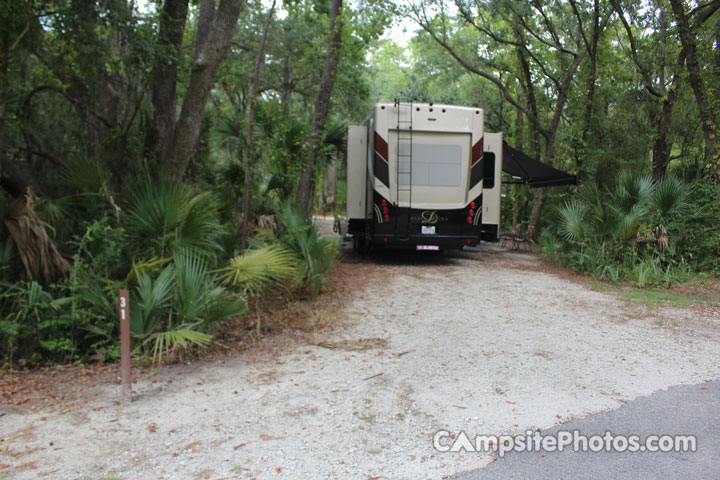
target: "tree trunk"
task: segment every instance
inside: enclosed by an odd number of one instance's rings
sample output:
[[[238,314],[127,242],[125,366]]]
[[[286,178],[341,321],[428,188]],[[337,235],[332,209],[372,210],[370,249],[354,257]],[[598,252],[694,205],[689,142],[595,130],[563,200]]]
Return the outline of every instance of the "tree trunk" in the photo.
[[[684,51],[680,51],[677,64],[678,68],[673,75],[670,86],[661,101],[662,107],[658,120],[658,131],[656,140],[653,147],[652,158],[653,178],[657,182],[661,181],[665,176],[666,172],[671,157],[672,142],[668,140],[668,136],[672,115],[677,94],[678,83],[680,70],[684,62]]]
[[[331,161],[329,162],[326,173],[326,181],[327,201],[330,205],[333,212],[335,211],[337,190],[338,158],[337,152],[335,152]]]
[[[589,70],[586,89],[587,93],[581,133],[579,140],[575,142],[574,148],[578,175],[578,180],[582,183],[588,176],[586,161],[590,133],[595,102],[595,95],[597,71],[597,49],[600,33],[600,10],[598,0],[595,0],[593,14],[593,24],[591,37],[586,46],[588,53]]]
[[[161,50],[158,54],[151,76],[151,100],[154,111],[152,120],[148,126],[145,142],[145,150],[148,154],[157,156],[160,164],[166,162],[172,142],[177,114],[176,110],[178,65],[188,11],[188,0],[165,0],[161,14],[159,28],[157,45]]]
[[[291,76],[292,70],[289,53],[283,58],[283,67],[282,65],[283,77],[281,91],[281,101],[284,117],[288,116],[290,107],[289,102],[292,91],[292,83]]]
[[[204,110],[214,83],[215,76],[220,65],[230,48],[239,15],[244,5],[244,0],[221,0],[212,22],[212,27],[203,46],[199,47],[192,65],[190,79],[179,119],[176,126],[171,147],[168,156],[162,163],[165,176],[175,183],[182,180],[194,155],[200,135]]]
[[[330,19],[330,38],[327,56],[315,110],[307,142],[307,154],[297,191],[297,204],[304,211],[309,213],[310,201],[314,184],[314,173],[329,107],[338,63],[342,37],[342,21],[340,17],[340,11],[342,7],[342,0],[332,0]]]
[[[537,230],[539,226],[540,220],[545,199],[546,187],[542,187],[535,189],[534,194],[532,211],[526,234],[527,239],[535,239],[537,235]]]
[[[652,155],[652,173],[654,181],[659,182],[665,177],[667,168],[669,164],[672,146],[672,142],[668,140],[667,135],[674,103],[674,97],[671,101],[669,98],[662,101],[662,110],[660,117],[658,128],[658,135],[653,146]]]
[[[522,103],[522,93],[525,93],[527,99],[526,106],[531,111],[535,118],[538,118],[538,112],[534,86],[532,80],[532,76],[528,61],[523,48],[517,48],[517,53],[522,73],[520,85],[524,85],[524,91],[518,91],[518,101]],[[535,122],[531,121],[529,123],[533,152],[536,159],[540,158],[540,133]]]
[[[216,5],[215,0],[205,0],[201,2],[200,9],[198,16],[198,23],[194,54],[194,59],[198,58],[206,44],[211,30],[214,18]]]
[[[517,112],[515,134],[515,148],[522,152],[524,148],[524,116],[522,112],[518,111]],[[513,215],[512,223],[512,227],[515,233],[518,233],[518,225],[519,227],[518,218],[520,205],[519,202],[519,185],[516,181],[512,186],[513,192],[512,217]],[[523,99],[524,91],[522,82],[518,82],[518,98]]]
[[[4,154],[4,138],[5,116],[7,106],[9,85],[8,78],[8,73],[10,64],[11,46],[8,32],[0,32],[0,186],[9,193],[12,197],[19,197],[23,195],[30,183],[30,179],[7,160]]]
[[[689,80],[697,102],[705,144],[704,160],[711,176],[716,182],[720,182],[720,158],[718,154],[717,131],[714,114],[706,93],[704,84],[700,74],[700,68],[697,58],[695,36],[692,31],[681,0],[669,0],[677,20],[679,34],[685,55],[686,64],[689,75]]]
[[[9,85],[7,76],[9,67],[9,40],[6,33],[0,33],[1,37],[0,38],[0,178],[3,178],[3,147],[5,119],[5,114],[8,96],[8,91]],[[19,192],[13,195],[15,196],[19,196]]]
[[[244,181],[242,203],[242,214],[241,237],[240,241],[241,247],[245,246],[249,231],[250,201],[251,176],[252,164],[254,161],[254,111],[256,102],[257,88],[261,68],[264,63],[266,39],[268,31],[274,12],[276,2],[274,0],[264,25],[261,41],[257,56],[250,90],[248,111],[246,147],[244,167]]]

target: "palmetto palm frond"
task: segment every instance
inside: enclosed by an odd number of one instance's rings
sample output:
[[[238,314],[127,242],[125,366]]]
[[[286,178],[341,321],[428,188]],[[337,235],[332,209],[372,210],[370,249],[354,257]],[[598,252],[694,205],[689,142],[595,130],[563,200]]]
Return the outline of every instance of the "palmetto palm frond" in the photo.
[[[125,286],[132,286],[138,284],[138,271],[152,276],[170,260],[166,258],[153,257],[147,260],[133,261],[131,270],[128,273],[125,279]]]
[[[161,271],[154,281],[147,272],[153,269],[135,270],[138,285],[131,297],[131,331],[134,336],[142,340],[142,345],[146,347],[152,345],[155,360],[176,348],[187,349],[191,344],[204,348],[212,339],[211,330],[215,323],[244,313],[246,305],[243,299],[232,295],[216,283],[215,275],[209,273],[206,261],[202,255],[189,250],[175,251],[172,262]]]
[[[214,129],[215,135],[218,141],[224,144],[227,143],[238,150],[241,150],[245,148],[247,129],[243,122],[237,118],[221,117],[216,120]]]
[[[226,233],[226,229],[219,221],[220,202],[212,193],[199,191],[187,185],[173,185],[147,177],[131,195],[131,204],[127,212],[126,221],[128,231],[138,245],[151,244],[162,257],[167,249],[172,251],[191,248],[201,250],[207,253],[216,254],[222,250],[221,237]]]
[[[113,288],[112,282],[100,277],[91,278],[91,281],[81,282],[76,291],[76,296],[92,305],[107,318],[114,318],[117,313],[117,308],[113,301],[114,295],[117,289]]]
[[[323,144],[326,146],[330,146],[339,151],[345,151],[347,138],[347,127],[342,123],[333,123],[326,128],[323,138]]]
[[[305,259],[305,279],[310,289],[310,293],[314,296],[318,295],[322,286],[327,284],[325,277],[332,269],[334,265],[339,246],[338,240],[331,238],[319,238],[316,233],[310,244],[308,250],[309,253]]]
[[[136,294],[131,296],[130,317],[131,334],[142,337],[152,334],[155,330],[166,317],[166,311],[169,306],[175,282],[173,269],[172,265],[168,265],[154,281],[145,271],[136,271],[138,283]]]
[[[217,196],[210,192],[201,192],[193,191],[184,208],[175,234],[174,245],[176,249],[185,249],[194,248],[210,253],[216,253],[222,249],[221,237],[226,233],[226,228],[219,222],[219,212],[221,208],[221,204]]]
[[[47,197],[42,197],[38,199],[36,206],[36,212],[41,219],[55,228],[73,218],[74,210],[86,200],[91,200],[94,195],[88,193],[84,198],[76,196],[67,196],[54,199]]]
[[[212,281],[208,276],[208,266],[201,256],[190,251],[186,250],[177,252],[173,256],[176,272],[176,288],[174,305],[176,309],[178,317],[181,321],[196,320],[205,309]]]
[[[638,232],[642,229],[653,189],[652,178],[643,176],[638,177],[622,171],[617,177],[615,189],[609,193],[600,191],[595,185],[585,186],[582,191],[583,202],[587,209],[585,234],[600,244],[615,245],[630,243],[634,242]]]
[[[187,323],[196,323],[204,327],[237,315],[244,313],[246,304],[242,298],[230,298],[225,288],[217,285],[215,275],[210,273],[204,259],[199,255],[191,251],[181,251],[174,254],[174,263],[176,267],[176,289],[173,304],[174,309],[180,322]]]
[[[274,135],[273,140],[277,147],[285,150],[291,155],[296,155],[301,151],[307,137],[307,131],[309,126],[308,122],[300,118],[290,117],[284,123],[284,128],[280,130]]]
[[[560,221],[558,230],[561,235],[568,240],[577,242],[581,241],[585,234],[586,229],[585,220],[586,213],[581,203],[575,200],[568,200],[565,204],[559,207],[557,211]]]
[[[652,198],[655,185],[651,176],[647,175],[634,175],[628,171],[623,171],[616,177],[616,184],[613,196],[613,204],[616,209],[623,214],[629,214],[632,212],[639,214],[645,213],[646,209]]]
[[[65,166],[60,172],[60,176],[66,185],[74,190],[84,191],[95,194],[105,192],[110,179],[110,175],[98,158],[93,156],[85,157],[80,156],[68,159]]]
[[[271,245],[258,249],[248,250],[243,254],[230,259],[228,266],[222,269],[222,281],[227,284],[235,285],[253,295],[257,294],[273,286],[282,285],[297,274],[297,259],[291,251],[278,245]]]
[[[325,277],[333,267],[338,249],[338,242],[333,239],[320,237],[315,226],[310,221],[300,210],[287,203],[282,208],[279,218],[284,227],[285,233],[282,237],[283,242],[295,255],[299,259],[300,280],[313,296],[317,295],[325,281]]]
[[[199,331],[196,325],[183,325],[174,329],[160,332],[156,332],[148,336],[145,341],[146,344],[153,343],[153,363],[158,363],[160,359],[169,355],[177,349],[187,350],[191,345],[195,345],[203,349],[210,345],[213,337],[210,334]]]
[[[692,192],[692,186],[684,183],[679,179],[674,177],[667,177],[656,185],[652,199],[652,203],[656,214],[656,223],[665,221],[670,218],[677,217],[681,215],[689,213],[692,206],[691,198]]]

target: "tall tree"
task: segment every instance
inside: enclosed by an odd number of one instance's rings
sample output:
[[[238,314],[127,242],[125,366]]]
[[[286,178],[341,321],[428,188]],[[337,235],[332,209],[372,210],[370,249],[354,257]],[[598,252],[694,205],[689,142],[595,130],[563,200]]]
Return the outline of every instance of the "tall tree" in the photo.
[[[612,9],[603,17],[599,0],[594,0],[592,9],[590,13],[591,19],[589,33],[584,26],[583,13],[576,0],[570,0],[571,7],[578,21],[579,30],[587,55],[588,71],[586,81],[586,95],[584,111],[580,128],[581,132],[576,138],[574,152],[575,153],[578,176],[581,182],[587,177],[589,167],[586,163],[588,155],[587,149],[590,138],[595,107],[595,95],[598,71],[597,67],[598,55],[598,43],[604,27],[612,14]]]
[[[623,26],[629,46],[630,56],[641,78],[646,92],[653,100],[661,102],[659,112],[651,108],[652,121],[656,124],[656,134],[652,152],[652,170],[654,179],[659,182],[665,175],[668,166],[671,160],[671,153],[673,143],[669,136],[671,123],[679,86],[680,77],[685,61],[684,49],[679,46],[675,48],[668,32],[668,13],[663,9],[659,7],[657,15],[650,16],[651,21],[657,20],[658,24],[642,25],[632,25],[631,23],[636,17],[630,8],[624,8],[618,0],[610,0],[614,10],[618,13],[618,17]],[[644,61],[641,57],[638,50],[638,40],[634,32],[644,30],[653,32],[652,40],[663,47],[655,62]],[[665,50],[679,50],[675,64],[666,60]],[[670,82],[666,81],[670,75]]]
[[[327,118],[342,44],[342,34],[343,24],[341,16],[342,0],[332,0],[330,15],[330,33],[327,56],[310,130],[306,144],[306,155],[298,187],[296,200],[299,207],[304,211],[309,213],[310,202],[314,185],[315,168],[322,143],[322,139]]]
[[[689,81],[694,93],[698,108],[705,143],[704,158],[709,172],[716,182],[720,182],[720,156],[718,152],[718,131],[714,112],[711,106],[704,81],[701,75],[701,68],[698,60],[696,28],[692,28],[689,18],[685,11],[684,3],[680,0],[669,0],[677,21],[679,34],[685,56],[685,61],[689,76]],[[720,1],[715,0],[701,7],[705,10],[700,15],[704,18],[710,18],[720,7]]]
[[[244,0],[220,0],[218,7],[214,9],[214,0],[202,0],[201,11],[212,12],[212,17],[208,12],[208,18],[203,21],[203,15],[199,24],[196,48],[189,81],[179,118],[176,125],[168,155],[161,163],[165,176],[175,182],[180,181],[184,176],[197,148],[202,124],[203,113],[212,89],[217,71],[230,48],[240,13],[244,5]],[[204,25],[209,25],[209,30],[204,30]]]
[[[160,15],[157,40],[158,47],[154,66],[151,75],[151,100],[154,111],[153,117],[148,126],[145,142],[145,148],[148,153],[157,155],[158,159],[161,164],[167,161],[172,141],[176,123],[176,116],[178,67],[188,11],[189,0],[165,0]],[[208,6],[212,7],[211,3],[204,3],[203,7],[207,10]]]
[[[0,184],[15,197],[22,195],[28,183],[27,177],[20,172],[6,160],[4,153],[4,139],[7,105],[8,105],[10,84],[9,80],[11,61],[23,39],[28,33],[32,24],[35,20],[29,0],[24,2],[9,2],[0,7]]]
[[[254,160],[254,122],[256,101],[258,84],[261,68],[265,61],[265,49],[269,27],[274,14],[276,1],[274,0],[268,14],[263,28],[262,35],[255,64],[249,96],[247,119],[247,130],[244,160],[244,178],[242,206],[241,243],[244,247],[249,231],[250,201],[251,175],[251,171]]]

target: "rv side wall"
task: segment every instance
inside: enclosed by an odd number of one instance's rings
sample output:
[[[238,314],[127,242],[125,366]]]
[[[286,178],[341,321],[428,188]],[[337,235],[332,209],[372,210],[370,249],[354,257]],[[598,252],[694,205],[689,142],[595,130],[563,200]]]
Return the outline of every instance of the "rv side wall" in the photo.
[[[367,126],[349,126],[347,140],[347,217],[351,219],[365,219],[366,182],[367,166]]]
[[[501,215],[501,187],[503,140],[503,133],[490,133],[486,132],[485,136],[484,151],[494,153],[495,157],[494,180],[493,188],[484,188],[483,193],[483,210],[482,223],[485,225],[496,225],[499,227]]]

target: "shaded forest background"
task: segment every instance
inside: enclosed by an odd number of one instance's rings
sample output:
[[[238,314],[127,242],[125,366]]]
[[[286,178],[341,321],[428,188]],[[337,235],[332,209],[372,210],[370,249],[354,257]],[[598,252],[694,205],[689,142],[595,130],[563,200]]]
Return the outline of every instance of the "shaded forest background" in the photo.
[[[666,286],[699,274],[720,273],[720,163],[717,128],[720,96],[720,1],[641,0],[473,0],[404,2],[321,0],[171,0],[142,2],[122,0],[19,0],[0,4],[0,354],[8,364],[85,360],[92,355],[113,358],[118,354],[115,297],[118,287],[132,290],[132,328],[136,352],[157,359],[211,343],[219,325],[242,314],[253,300],[279,291],[286,297],[310,297],[320,293],[337,251],[337,243],[319,237],[307,216],[313,212],[343,214],[345,185],[344,148],[346,125],[361,123],[375,101],[409,100],[484,107],[487,131],[503,131],[507,142],[532,156],[578,176],[580,188],[536,189],[511,184],[504,187],[503,228],[530,236],[549,257],[607,280],[645,286]],[[408,27],[407,42],[387,35],[397,21]]]

